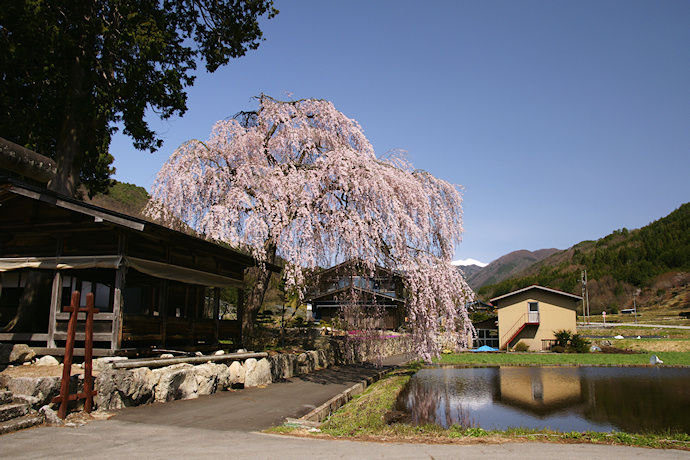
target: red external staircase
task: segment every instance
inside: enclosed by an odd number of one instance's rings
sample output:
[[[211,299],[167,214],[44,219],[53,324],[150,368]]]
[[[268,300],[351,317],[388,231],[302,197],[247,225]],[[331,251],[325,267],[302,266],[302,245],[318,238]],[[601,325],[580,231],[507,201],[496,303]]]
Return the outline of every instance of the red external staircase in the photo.
[[[508,345],[528,326],[537,326],[540,324],[539,317],[539,312],[531,311],[522,315],[503,337],[510,337],[505,341],[501,340],[501,349],[508,349]]]

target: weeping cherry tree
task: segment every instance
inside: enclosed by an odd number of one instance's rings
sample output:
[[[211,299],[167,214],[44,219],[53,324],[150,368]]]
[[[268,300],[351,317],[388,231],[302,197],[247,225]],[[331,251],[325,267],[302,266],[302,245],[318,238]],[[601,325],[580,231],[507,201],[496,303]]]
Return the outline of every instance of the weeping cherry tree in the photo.
[[[216,124],[208,141],[189,141],[176,150],[157,175],[148,212],[152,217],[167,221],[182,221],[207,237],[250,252],[257,260],[274,263],[279,256],[287,262],[283,273],[285,289],[302,294],[307,274],[341,261],[354,260],[371,273],[378,265],[402,275],[407,296],[406,308],[413,351],[427,361],[449,343],[458,348],[466,347],[473,331],[464,305],[473,296],[461,275],[449,262],[462,235],[462,196],[456,187],[424,171],[416,170],[399,154],[393,152],[378,158],[358,123],[342,114],[328,101],[311,99],[283,102],[261,94],[256,111],[242,113]],[[270,271],[257,267],[245,307],[243,337],[248,339],[268,285]],[[366,312],[349,316],[367,317]]]

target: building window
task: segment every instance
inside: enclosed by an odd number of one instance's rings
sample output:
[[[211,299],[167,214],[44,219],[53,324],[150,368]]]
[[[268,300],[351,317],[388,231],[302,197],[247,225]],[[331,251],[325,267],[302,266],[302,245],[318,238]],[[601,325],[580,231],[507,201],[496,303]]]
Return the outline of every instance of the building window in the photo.
[[[529,305],[528,320],[529,323],[539,323],[539,303],[537,302],[529,302],[528,305]]]
[[[80,291],[80,307],[86,307],[87,294],[94,293],[94,306],[99,309],[99,312],[108,312],[112,311],[113,292],[112,286],[108,283],[101,283],[85,274],[78,276],[65,275],[62,279],[62,285],[63,291],[62,295],[63,303],[69,303],[73,291]],[[102,280],[103,276],[98,278]]]

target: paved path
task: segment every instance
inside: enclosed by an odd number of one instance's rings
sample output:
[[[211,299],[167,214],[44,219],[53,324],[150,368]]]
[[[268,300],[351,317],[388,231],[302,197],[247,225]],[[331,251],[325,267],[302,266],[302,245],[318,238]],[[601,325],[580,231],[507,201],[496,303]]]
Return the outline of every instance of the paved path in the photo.
[[[387,358],[383,363],[384,369],[370,364],[349,365],[326,369],[271,384],[263,388],[256,387],[233,391],[225,391],[191,400],[182,400],[166,403],[127,408],[118,412],[112,420],[150,425],[160,425],[220,431],[260,431],[270,427],[283,424],[286,418],[300,418],[338,394],[343,392],[358,382],[400,364],[405,360],[402,356]]]
[[[464,459],[587,460],[635,459],[645,460],[689,459],[690,453],[676,450],[656,450],[629,447],[582,444],[518,443],[466,445],[468,446],[335,441],[287,437],[242,431],[224,431],[133,423],[114,419],[106,421],[95,421],[78,428],[45,427],[26,430],[0,437],[0,457],[18,459],[71,459],[96,458],[100,460],[121,459],[229,459],[325,460],[332,459]]]
[[[217,394],[196,399],[124,409],[108,420],[94,421],[80,427],[40,427],[0,436],[0,458],[27,459],[51,458],[60,459],[94,458],[105,459],[135,459],[206,458],[302,460],[339,458],[350,459],[384,458],[405,459],[430,458],[438,459],[475,458],[555,459],[594,459],[609,460],[613,458],[667,459],[690,458],[690,452],[612,446],[533,443],[480,444],[466,446],[340,441],[298,438],[260,434],[258,430],[283,423],[286,417],[300,417],[356,383],[380,370],[368,365],[354,365],[322,370],[300,377],[272,384],[264,388],[253,388]],[[390,365],[402,360],[398,358],[383,363]]]

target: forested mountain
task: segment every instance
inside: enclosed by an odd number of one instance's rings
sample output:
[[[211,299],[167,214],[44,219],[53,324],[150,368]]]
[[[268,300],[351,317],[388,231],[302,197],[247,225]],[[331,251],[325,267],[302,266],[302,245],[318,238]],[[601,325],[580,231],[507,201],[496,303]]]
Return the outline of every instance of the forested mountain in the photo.
[[[640,229],[630,231],[624,228],[596,241],[584,241],[567,250],[556,253],[522,271],[519,275],[495,284],[484,286],[477,291],[481,299],[487,299],[534,284],[538,284],[571,293],[581,294],[581,271],[587,269],[590,304],[593,312],[625,308],[632,303],[632,293],[639,294],[641,302],[662,302],[690,282],[690,203],[686,203],[670,214]],[[688,298],[676,299],[678,307],[687,306]]]
[[[476,290],[485,285],[494,284],[516,276],[527,268],[553,254],[560,251],[555,249],[543,249],[535,251],[521,250],[512,252],[493,261],[485,267],[472,266],[460,267],[465,274],[467,282],[472,289]]]
[[[486,268],[487,267],[482,267],[478,265],[471,264],[469,265],[456,266],[458,267],[456,268],[462,272],[466,281],[467,281],[471,288],[476,290],[477,286],[473,286],[469,281],[470,279]]]
[[[112,181],[112,185],[108,190],[108,194],[98,193],[93,198],[85,200],[94,205],[134,217],[142,218],[144,217],[142,212],[150,197],[147,191],[142,187],[127,183]]]

